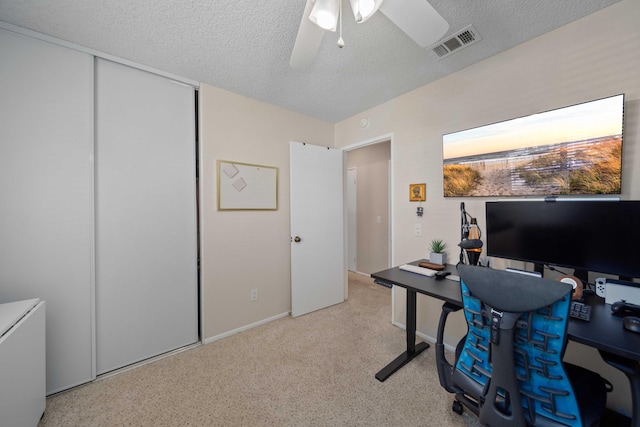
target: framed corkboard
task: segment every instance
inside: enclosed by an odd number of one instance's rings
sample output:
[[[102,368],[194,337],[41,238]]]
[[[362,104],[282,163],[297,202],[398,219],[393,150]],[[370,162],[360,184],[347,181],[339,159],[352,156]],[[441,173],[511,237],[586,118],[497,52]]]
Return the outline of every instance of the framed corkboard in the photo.
[[[425,201],[426,199],[426,186],[425,182],[420,184],[410,184],[409,193],[410,197],[410,201]]]
[[[218,210],[277,210],[278,168],[269,166],[218,160],[217,164],[218,204]]]

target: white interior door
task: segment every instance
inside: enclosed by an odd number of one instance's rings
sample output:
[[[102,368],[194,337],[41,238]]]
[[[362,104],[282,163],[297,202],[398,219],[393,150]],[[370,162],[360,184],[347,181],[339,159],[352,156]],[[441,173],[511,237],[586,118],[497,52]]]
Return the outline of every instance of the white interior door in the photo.
[[[195,163],[195,124],[194,89],[153,74],[104,60],[96,61],[96,325],[97,373],[101,374],[198,341]]]
[[[290,143],[291,269],[292,297],[292,316],[298,316],[339,303],[344,301],[345,287],[344,226],[343,195],[343,153],[339,150],[295,142]]]
[[[348,269],[353,272],[357,271],[357,168],[349,168],[347,171],[346,195],[347,211],[347,226],[348,242],[347,246],[348,260]]]

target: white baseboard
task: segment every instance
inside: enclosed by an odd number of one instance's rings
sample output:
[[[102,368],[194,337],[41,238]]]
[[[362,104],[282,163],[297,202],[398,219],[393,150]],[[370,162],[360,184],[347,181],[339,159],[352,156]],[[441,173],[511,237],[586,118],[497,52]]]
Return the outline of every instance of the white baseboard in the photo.
[[[290,312],[285,312],[257,322],[252,323],[230,331],[211,337],[202,340],[202,344],[208,344],[216,341],[236,334],[253,328],[290,315]]]
[[[435,344],[437,340],[433,337],[431,336],[418,331],[416,331],[416,335],[422,339],[431,343]],[[392,322],[393,325],[400,328],[401,329],[406,330],[406,325],[402,323],[396,322]],[[444,344],[445,349],[450,351],[455,352],[455,347],[445,343]]]
[[[356,274],[360,276],[371,277],[371,274],[367,273],[362,273],[364,272],[360,271],[349,270],[350,273]]]

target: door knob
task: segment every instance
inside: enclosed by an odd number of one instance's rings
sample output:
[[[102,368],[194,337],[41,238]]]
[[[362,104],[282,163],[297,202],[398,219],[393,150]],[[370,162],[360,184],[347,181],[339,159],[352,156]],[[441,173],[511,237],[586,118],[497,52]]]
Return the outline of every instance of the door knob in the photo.
[[[297,236],[294,238],[294,242],[298,243],[301,242],[302,239],[298,236]]]

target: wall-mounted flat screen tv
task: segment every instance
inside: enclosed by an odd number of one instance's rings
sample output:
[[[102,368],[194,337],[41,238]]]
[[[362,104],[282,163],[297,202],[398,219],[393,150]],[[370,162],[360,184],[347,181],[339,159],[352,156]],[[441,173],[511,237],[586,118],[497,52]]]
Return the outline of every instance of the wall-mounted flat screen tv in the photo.
[[[621,160],[622,150],[624,94],[614,96],[449,134],[443,136],[444,197],[477,196],[525,196],[621,194]]]

